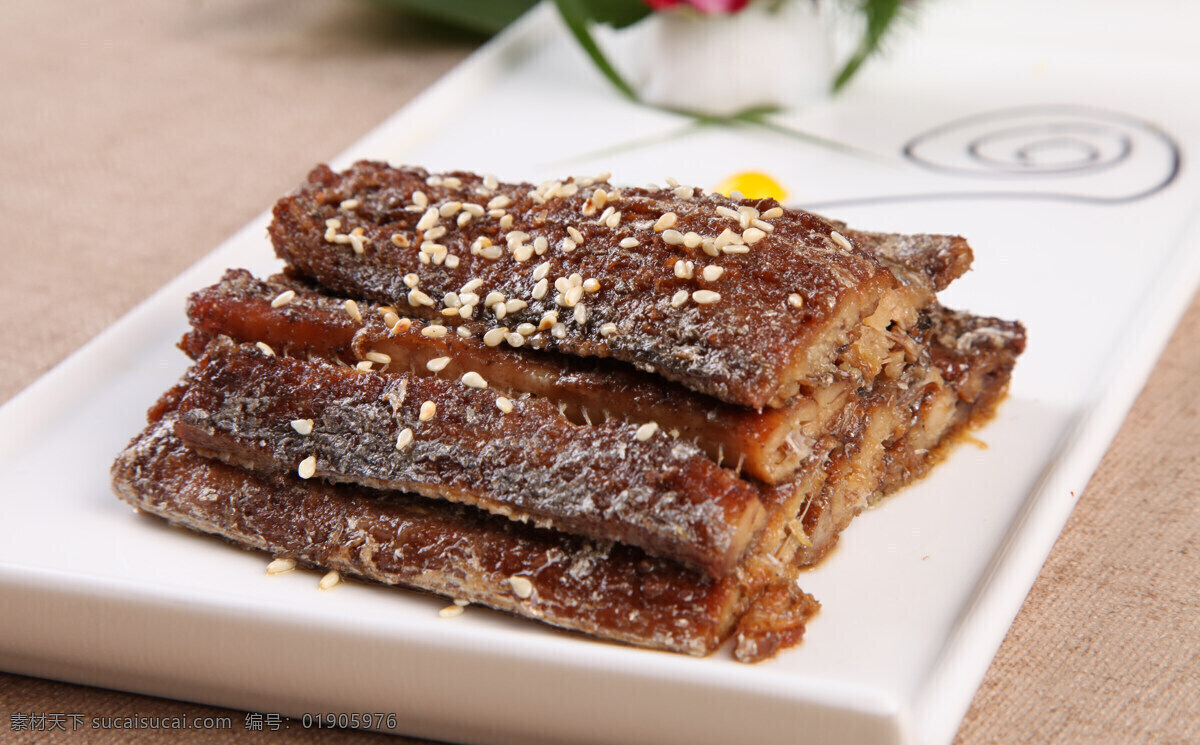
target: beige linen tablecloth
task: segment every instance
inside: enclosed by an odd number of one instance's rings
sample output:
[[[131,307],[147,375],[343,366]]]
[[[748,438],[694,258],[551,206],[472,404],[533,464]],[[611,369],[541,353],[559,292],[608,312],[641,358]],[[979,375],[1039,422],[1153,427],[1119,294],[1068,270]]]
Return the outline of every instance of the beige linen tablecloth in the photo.
[[[168,3],[78,3],[7,0],[1,13],[0,210],[6,236],[0,247],[0,402],[11,397],[298,183],[311,165],[334,155],[443,74],[478,43],[354,0],[184,0]],[[957,743],[1200,743],[1200,392],[1200,298],[1193,302],[1151,379],[1072,516],[978,692],[958,735]],[[0,673],[0,742],[155,742],[246,742],[262,734],[245,730],[242,713]],[[224,731],[32,733],[12,730],[10,715],[33,712],[112,716],[232,715],[234,730]],[[383,735],[292,728],[273,738],[290,742],[386,741]]]

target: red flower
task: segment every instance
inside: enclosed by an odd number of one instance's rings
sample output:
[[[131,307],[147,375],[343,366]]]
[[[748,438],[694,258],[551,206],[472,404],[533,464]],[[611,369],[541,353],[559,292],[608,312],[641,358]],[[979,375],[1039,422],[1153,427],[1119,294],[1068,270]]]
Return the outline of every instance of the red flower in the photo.
[[[681,5],[688,5],[705,14],[735,13],[748,6],[749,0],[642,0],[655,11],[665,10]]]

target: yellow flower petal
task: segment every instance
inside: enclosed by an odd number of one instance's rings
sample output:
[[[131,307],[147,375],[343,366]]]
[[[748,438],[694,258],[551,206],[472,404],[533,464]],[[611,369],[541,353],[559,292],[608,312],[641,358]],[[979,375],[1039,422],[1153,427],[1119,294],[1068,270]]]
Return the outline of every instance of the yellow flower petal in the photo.
[[[785,201],[787,197],[787,192],[781,184],[768,174],[756,171],[745,171],[730,176],[720,182],[714,190],[727,196],[735,190],[741,192],[745,198],[755,199],[766,198],[773,198],[781,202]]]

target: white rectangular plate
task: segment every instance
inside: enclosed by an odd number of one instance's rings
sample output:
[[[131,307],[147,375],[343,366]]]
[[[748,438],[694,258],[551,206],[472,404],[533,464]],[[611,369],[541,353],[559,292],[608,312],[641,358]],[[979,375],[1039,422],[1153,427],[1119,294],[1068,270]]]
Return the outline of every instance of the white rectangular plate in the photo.
[[[265,558],[137,516],[108,492],[111,458],[142,425],[144,410],[186,367],[174,344],[184,330],[183,299],[233,265],[265,274],[276,269],[261,217],[0,410],[0,489],[6,497],[0,531],[0,668],[289,716],[331,711],[394,712],[405,734],[472,743],[728,743],[732,742],[947,743],[1075,501],[1143,382],[1200,275],[1196,177],[1181,165],[1180,150],[1200,142],[1198,116],[1161,92],[1198,90],[1197,57],[1181,40],[1146,25],[1160,13],[1118,18],[1123,44],[1105,44],[1095,3],[1060,3],[1049,20],[1043,3],[928,4],[917,43],[898,48],[844,97],[792,114],[783,123],[876,154],[871,158],[847,155],[759,129],[691,128],[682,118],[625,103],[597,78],[546,7],[527,17],[337,159],[335,167],[363,158],[494,173],[510,181],[612,171],[617,183],[661,182],[667,176],[708,187],[737,170],[766,170],[788,187],[794,204],[812,206],[865,229],[966,234],[976,250],[975,270],[944,294],[946,305],[1025,321],[1030,342],[997,418],[979,434],[987,449],[963,445],[928,478],[856,521],[838,548],[803,584],[824,603],[802,646],[760,666],[739,666],[722,653],[702,660],[596,642],[476,608],[451,621],[437,618],[444,600],[355,583],[318,593],[314,573],[265,577]],[[1037,44],[1021,43],[1019,17],[1040,17]],[[1192,56],[1165,64],[1155,52],[1176,42]],[[1025,147],[1025,161],[1003,162]]]

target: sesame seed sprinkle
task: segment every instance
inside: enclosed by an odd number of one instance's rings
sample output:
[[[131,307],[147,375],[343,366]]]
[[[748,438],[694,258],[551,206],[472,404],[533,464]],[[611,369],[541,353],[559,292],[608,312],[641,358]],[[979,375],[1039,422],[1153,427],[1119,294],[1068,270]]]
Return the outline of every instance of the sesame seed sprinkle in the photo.
[[[437,208],[429,207],[415,226],[418,231],[427,231],[435,226],[439,217],[439,213]]]
[[[266,569],[267,576],[273,576],[287,573],[295,570],[296,566],[295,560],[288,558],[277,558],[270,562]]]
[[[719,293],[709,290],[699,290],[692,293],[692,299],[697,303],[703,305],[713,304],[721,300],[721,296]]]
[[[367,360],[363,360],[358,362],[354,368],[358,370],[364,372],[368,372],[372,371],[373,367],[373,363]]]
[[[275,355],[274,350],[270,346],[263,342],[259,341],[260,342],[256,342],[256,346],[265,356],[270,357],[274,357]]]
[[[495,190],[499,185],[497,178],[493,175],[489,174],[484,176],[483,183],[484,187],[490,190]]]
[[[683,305],[687,300],[689,296],[687,290],[678,290],[672,297],[670,301],[671,306],[677,308]]]
[[[475,278],[463,285],[460,291],[460,294],[467,293],[472,293],[483,285],[483,279]]]
[[[539,281],[545,278],[550,268],[550,264],[548,261],[540,264],[534,269],[532,276],[535,281]]]
[[[576,228],[572,226],[567,226],[567,232],[571,239],[578,245],[582,245],[584,242],[584,238],[581,232]]]
[[[401,318],[390,328],[390,333],[395,334],[399,334],[408,331],[411,326],[411,320],[407,318]]]
[[[313,431],[314,421],[311,419],[297,419],[291,421],[290,425],[298,434],[307,436]]]
[[[622,215],[622,211],[617,211],[608,216],[604,223],[607,227],[614,229],[618,227],[620,223]]]
[[[681,260],[676,261],[674,265],[674,273],[676,277],[683,279],[691,279],[694,275],[694,263],[690,261]]]
[[[412,443],[414,436],[412,428],[404,428],[398,435],[395,449],[399,451],[403,450],[409,446]]]
[[[301,461],[298,466],[297,472],[299,477],[306,480],[311,478],[315,475],[317,462],[315,456],[311,455]]]
[[[440,325],[431,325],[423,327],[421,331],[422,335],[431,338],[443,338],[447,333],[447,327]]]
[[[831,239],[840,247],[846,250],[850,250],[853,247],[849,240],[838,231],[832,231],[830,234]]]
[[[791,307],[798,309],[803,307],[804,300],[802,296],[796,293],[793,293],[788,296],[788,302]]]
[[[499,225],[503,230],[509,230],[513,227],[514,223],[514,217],[510,214],[505,214],[500,218]]]
[[[683,237],[683,245],[689,249],[693,249],[701,245],[703,240],[701,236],[694,232],[688,232]]]
[[[721,205],[716,208],[716,213],[720,216],[736,220],[740,220],[740,213],[726,206]]]
[[[675,212],[667,212],[660,217],[653,227],[655,232],[661,232],[673,227],[677,221],[677,216]]]
[[[761,214],[761,218],[766,219],[774,219],[783,216],[784,210],[780,207],[774,207]]]
[[[419,411],[419,421],[425,422],[433,418],[436,414],[436,405],[432,400],[423,401]]]
[[[464,607],[456,604],[452,604],[439,610],[438,614],[440,618],[451,618],[463,615],[464,611]]]
[[[426,363],[426,368],[433,372],[439,372],[443,370],[447,367],[451,360],[450,356],[443,356],[441,357],[433,358]]]
[[[389,364],[392,360],[391,356],[384,353],[373,351],[365,353],[364,358],[369,361],[384,365]]]
[[[499,396],[496,400],[496,405],[498,409],[504,413],[511,413],[513,410],[513,403],[507,398],[503,396]]]
[[[290,289],[281,293],[272,300],[271,305],[272,308],[279,308],[290,304],[294,299],[296,295],[295,291]]]
[[[318,586],[320,590],[325,591],[329,590],[341,583],[342,580],[339,571],[333,570],[324,575],[319,582]]]
[[[742,235],[743,240],[748,244],[754,244],[761,240],[766,236],[766,232],[756,227],[750,227],[745,230]]]
[[[635,436],[638,441],[644,442],[650,439],[655,433],[659,429],[659,425],[655,422],[651,421],[641,425],[636,431]]]
[[[662,237],[665,243],[669,245],[683,245],[686,237],[678,231],[673,229],[668,229],[662,233]]]
[[[702,275],[705,280],[709,282],[714,282],[722,276],[724,272],[724,268],[716,265],[708,265],[702,271]]]
[[[601,289],[601,283],[596,278],[589,278],[582,283],[583,290],[588,293],[595,293]]]
[[[519,598],[526,599],[532,596],[534,588],[530,580],[524,577],[514,576],[508,577],[508,582],[514,594]]]
[[[610,322],[603,324],[600,328],[600,334],[606,338],[611,336],[617,333],[618,329],[615,323]]]
[[[586,305],[582,303],[580,303],[574,306],[573,318],[578,325],[583,325],[587,322],[589,314]]]
[[[416,288],[419,283],[419,276],[414,273],[408,273],[403,278],[404,284],[411,289]]]
[[[360,200],[353,198],[342,201],[339,205],[339,209],[348,211],[357,209],[360,205]]]
[[[461,379],[462,383],[468,387],[476,389],[482,389],[487,388],[488,384],[486,380],[478,373],[474,371],[470,371],[463,375]]]
[[[413,193],[412,197],[414,204],[424,209],[428,207],[428,196],[422,191],[418,190]]]
[[[462,203],[458,201],[452,201],[444,204],[439,208],[438,213],[440,217],[452,217],[458,214],[462,208]]]
[[[509,333],[504,336],[506,342],[511,346],[515,348],[518,348],[524,345],[525,337],[518,333]]]
[[[443,185],[451,189],[456,189],[461,188],[462,184],[461,180],[457,177],[447,177],[443,179]]]
[[[411,289],[407,297],[410,306],[415,307],[422,305],[431,307],[434,305],[434,301],[425,293],[418,289]]]
[[[627,249],[636,247],[641,244],[636,238],[632,237],[626,237],[620,241],[619,246]]]

